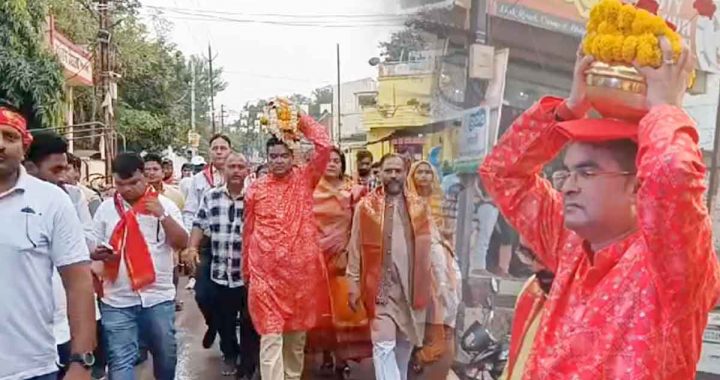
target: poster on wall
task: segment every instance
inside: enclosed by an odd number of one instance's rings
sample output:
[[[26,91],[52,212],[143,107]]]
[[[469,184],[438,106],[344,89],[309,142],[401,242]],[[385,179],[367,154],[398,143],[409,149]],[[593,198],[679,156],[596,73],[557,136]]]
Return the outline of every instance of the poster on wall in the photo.
[[[488,146],[490,115],[490,107],[476,107],[465,111],[462,118],[461,129],[458,135],[458,158],[455,163],[458,172],[467,172],[474,171],[481,159],[485,156]]]

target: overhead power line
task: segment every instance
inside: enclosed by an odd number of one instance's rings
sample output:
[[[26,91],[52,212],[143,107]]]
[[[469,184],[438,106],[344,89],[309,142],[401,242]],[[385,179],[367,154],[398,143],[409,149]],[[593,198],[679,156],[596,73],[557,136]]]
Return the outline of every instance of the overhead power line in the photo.
[[[352,15],[335,15],[335,17],[325,17],[331,15],[314,16],[308,15],[304,18],[292,18],[291,15],[249,15],[245,14],[244,17],[229,17],[228,15],[233,13],[222,13],[207,11],[200,12],[192,10],[184,10],[179,8],[157,7],[147,7],[153,9],[166,17],[180,20],[225,22],[249,24],[263,24],[296,27],[348,28],[359,27],[388,27],[399,26],[405,23],[408,19],[404,16],[397,16],[379,15],[372,18],[362,17],[358,19],[342,19],[343,16],[348,17]]]
[[[384,13],[368,14],[290,14],[268,13],[256,13],[238,12],[188,8],[159,6],[145,6],[153,9],[198,14],[213,15],[228,16],[226,15],[253,17],[269,17],[290,18],[303,19],[342,18],[359,19],[368,18],[370,19],[407,18],[407,15],[401,14]]]

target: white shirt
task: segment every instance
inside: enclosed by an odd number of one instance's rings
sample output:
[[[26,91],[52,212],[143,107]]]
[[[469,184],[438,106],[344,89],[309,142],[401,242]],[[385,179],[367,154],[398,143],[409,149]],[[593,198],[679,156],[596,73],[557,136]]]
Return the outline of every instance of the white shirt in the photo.
[[[209,184],[205,176],[204,171],[199,172],[192,177],[192,179],[182,215],[184,225],[186,230],[191,231],[193,226],[193,222],[200,207],[200,201],[207,190],[222,185],[224,181],[221,172],[212,168],[214,184]]]
[[[19,178],[15,187],[0,195],[0,271],[0,320],[2,324],[0,331],[0,380],[22,380],[55,372],[56,345],[53,333],[53,313],[55,308],[52,282],[53,268],[89,261],[89,253],[83,237],[83,230],[69,197],[57,186],[32,177],[21,166]]]
[[[187,199],[190,188],[193,181],[193,176],[189,176],[191,177],[186,177],[181,179],[179,183],[179,187],[181,192],[183,195],[183,197]]]
[[[175,299],[175,287],[173,283],[174,256],[172,247],[167,243],[165,231],[159,219],[153,216],[137,214],[137,220],[148,247],[154,266],[156,278],[155,282],[136,292],[132,290],[124,258],[121,258],[117,279],[114,283],[105,279],[103,285],[104,294],[102,299],[103,303],[116,308],[122,308],[140,305],[146,308]],[[114,204],[113,198],[103,201],[99,207],[94,217],[95,234],[99,242],[109,243],[112,233],[120,218]],[[158,195],[158,199],[170,218],[174,219],[177,223],[182,224],[181,212],[175,203],[162,195]],[[129,210],[130,206],[126,203],[125,207]]]
[[[55,310],[53,319],[55,340],[57,345],[61,345],[69,341],[71,337],[69,323],[67,313],[67,302],[65,289],[60,275],[56,268],[53,272],[53,291],[55,302]],[[78,217],[82,225],[86,243],[91,251],[95,246],[95,240],[92,219],[89,212],[88,203],[81,188],[73,185],[64,185],[65,189],[72,202]],[[100,314],[96,303],[94,301],[96,320],[100,320]]]

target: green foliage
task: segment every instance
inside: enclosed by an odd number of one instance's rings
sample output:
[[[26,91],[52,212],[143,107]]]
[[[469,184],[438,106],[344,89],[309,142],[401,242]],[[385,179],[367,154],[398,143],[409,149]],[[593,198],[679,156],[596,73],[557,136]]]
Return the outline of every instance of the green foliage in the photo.
[[[53,127],[60,121],[63,98],[63,90],[64,80],[60,66],[45,44],[44,31],[46,8],[42,2],[23,0],[0,0],[0,98],[23,110],[30,118],[30,128]]]
[[[422,51],[426,48],[426,43],[420,30],[410,27],[405,28],[405,29],[392,33],[389,41],[380,42],[379,47],[381,50],[381,55],[387,63],[388,62],[408,61],[410,53]]]
[[[128,149],[161,151],[170,145],[179,150],[187,144],[187,132],[190,127],[190,116],[191,60],[196,74],[196,111],[198,130],[207,138],[210,92],[209,67],[205,57],[185,57],[167,38],[173,26],[161,17],[155,16],[151,18],[149,25],[144,24],[138,16],[139,2],[135,0],[116,0],[113,12],[113,18],[116,24],[112,31],[114,71],[119,73],[117,106],[115,112],[118,131],[126,136]],[[89,7],[92,3],[87,0],[42,0],[47,3],[56,19],[56,27],[76,43],[88,46],[91,51],[95,50],[99,22],[97,16]],[[81,89],[74,94],[76,123],[102,119],[100,113],[102,100],[90,89]],[[228,86],[222,79],[222,68],[214,68],[215,96]],[[149,28],[155,32],[152,37]]]

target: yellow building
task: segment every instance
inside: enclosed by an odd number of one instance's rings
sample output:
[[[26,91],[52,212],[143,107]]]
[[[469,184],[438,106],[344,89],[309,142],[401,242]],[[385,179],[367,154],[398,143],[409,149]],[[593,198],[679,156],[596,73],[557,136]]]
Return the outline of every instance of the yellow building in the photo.
[[[418,159],[423,157],[427,153],[424,147],[427,138],[418,132],[414,136],[396,137],[396,132],[400,130],[411,130],[425,126],[431,122],[430,107],[434,79],[434,61],[430,58],[406,62],[399,62],[383,63],[378,65],[378,91],[376,105],[372,107],[366,107],[363,111],[363,122],[367,132],[367,149],[377,158],[387,153],[402,151],[409,151]]]

